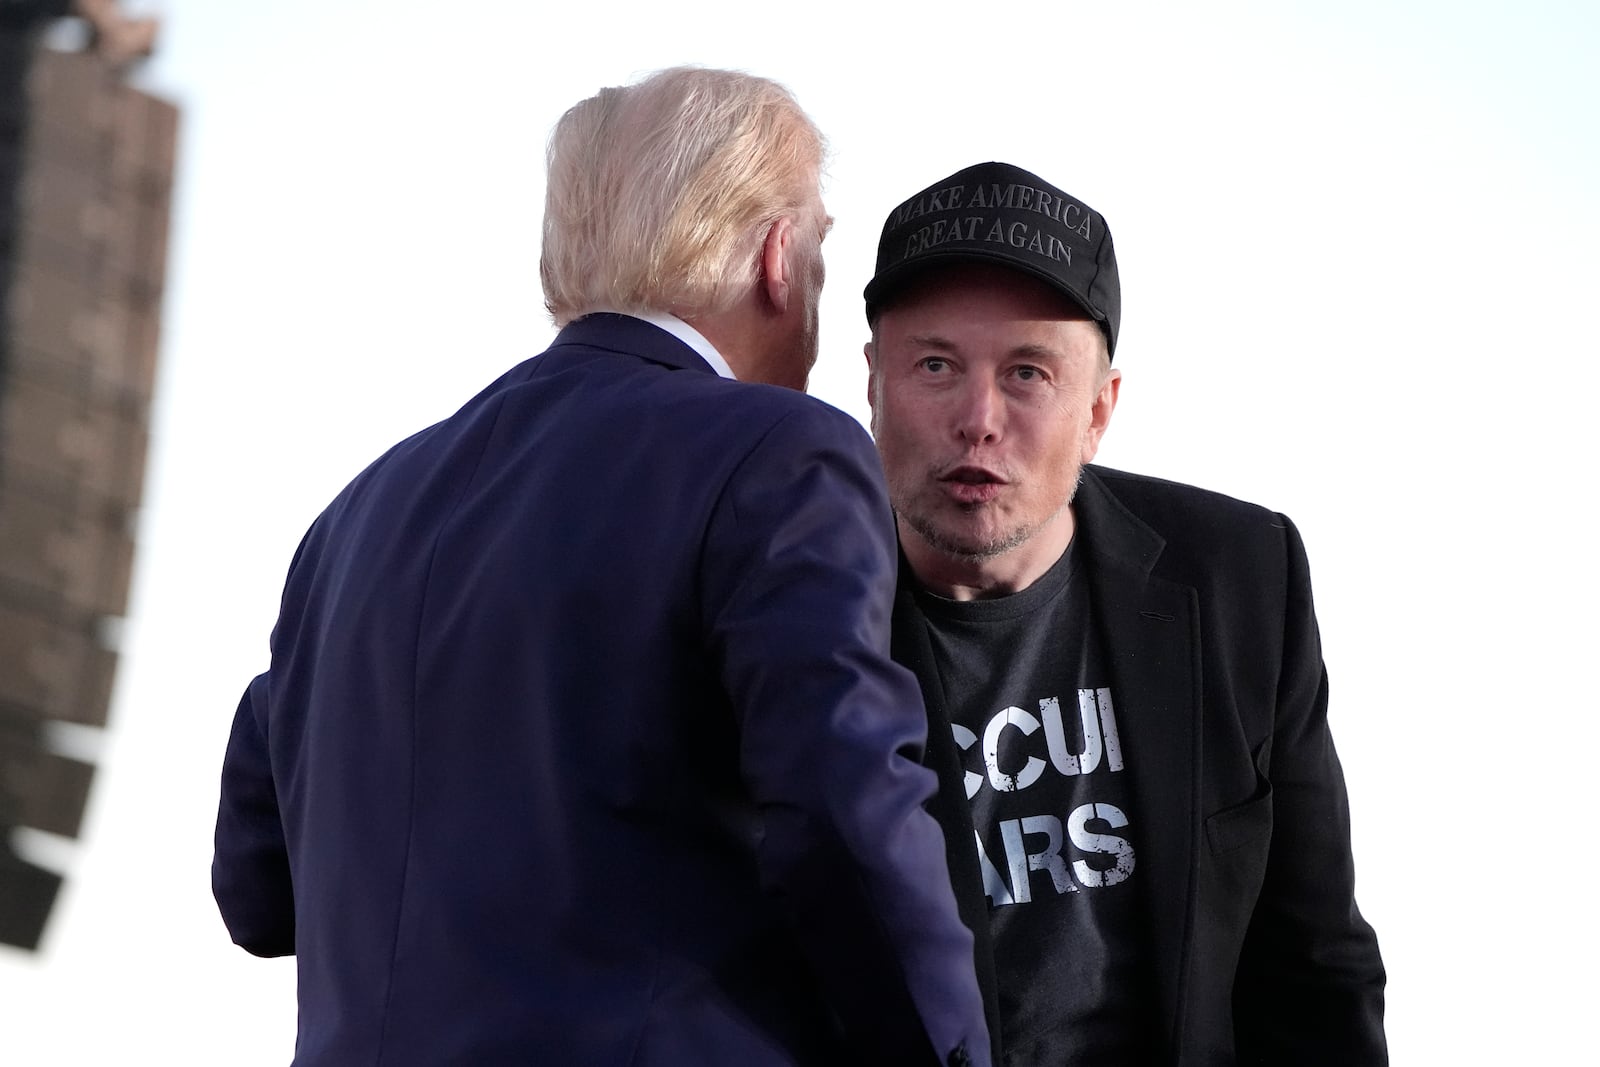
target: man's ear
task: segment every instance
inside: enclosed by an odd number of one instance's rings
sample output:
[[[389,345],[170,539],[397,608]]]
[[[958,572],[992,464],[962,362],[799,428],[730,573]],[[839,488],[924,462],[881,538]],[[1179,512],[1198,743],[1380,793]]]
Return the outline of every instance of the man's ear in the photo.
[[[1085,435],[1081,462],[1088,463],[1092,461],[1108,428],[1119,397],[1121,374],[1120,370],[1112,369],[1108,373],[1093,403],[1091,410],[1091,420]]]
[[[869,406],[876,417],[876,393],[873,362],[875,351],[874,341],[869,339],[863,346],[863,353],[866,360],[868,370],[867,383],[867,397]]]
[[[785,215],[774,222],[764,238],[761,251],[762,283],[763,289],[769,302],[777,313],[782,314],[787,311],[790,293],[791,271],[789,256],[794,239],[793,221]]]

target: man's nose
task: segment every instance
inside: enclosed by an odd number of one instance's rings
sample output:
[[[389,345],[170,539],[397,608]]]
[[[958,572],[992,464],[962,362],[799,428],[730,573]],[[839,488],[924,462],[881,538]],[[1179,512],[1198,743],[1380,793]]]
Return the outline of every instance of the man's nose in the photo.
[[[1004,423],[1004,399],[995,383],[991,381],[971,380],[962,392],[956,425],[958,435],[969,445],[995,442],[999,440]]]

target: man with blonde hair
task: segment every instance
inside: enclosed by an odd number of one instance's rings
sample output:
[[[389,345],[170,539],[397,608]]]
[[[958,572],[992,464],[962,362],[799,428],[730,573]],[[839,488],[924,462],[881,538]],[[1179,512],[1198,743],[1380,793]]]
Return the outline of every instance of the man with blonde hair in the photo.
[[[300,1012],[296,1063],[645,1065],[988,1064],[971,937],[957,917],[939,828],[923,809],[935,780],[919,763],[927,724],[914,679],[887,657],[896,550],[880,465],[868,435],[847,416],[800,393],[815,357],[826,214],[819,193],[822,137],[784,89],[762,78],[678,68],[580,102],[561,120],[551,140],[541,277],[560,334],[548,350],[505,374],[450,418],[400,443],[351,483],[311,527],[290,570],[267,670],[248,686],[224,763],[212,885],[233,939],[256,955],[298,955]]]

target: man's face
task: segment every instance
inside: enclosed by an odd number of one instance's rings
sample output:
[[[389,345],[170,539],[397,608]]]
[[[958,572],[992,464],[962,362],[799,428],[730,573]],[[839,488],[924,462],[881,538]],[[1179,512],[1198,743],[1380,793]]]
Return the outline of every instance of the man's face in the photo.
[[[1104,369],[1104,343],[1098,326],[1066,298],[1033,278],[1004,268],[973,265],[948,268],[915,283],[879,315],[874,343],[868,345],[873,425],[906,549],[914,564],[929,551],[981,568],[1012,553],[1040,554],[1046,567],[1064,551],[1072,533],[1069,504],[1084,464],[1093,459],[1115,404],[1118,373]]]

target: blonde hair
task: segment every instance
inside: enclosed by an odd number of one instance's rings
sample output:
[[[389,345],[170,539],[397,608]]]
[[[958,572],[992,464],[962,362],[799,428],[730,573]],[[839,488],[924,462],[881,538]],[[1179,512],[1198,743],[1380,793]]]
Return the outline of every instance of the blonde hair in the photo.
[[[796,217],[816,196],[824,147],[823,137],[786,89],[772,81],[739,72],[683,67],[663,70],[631,86],[607,88],[570,109],[555,127],[548,146],[548,180],[540,269],[547,307],[558,327],[600,307],[623,311],[667,311],[682,316],[727,311],[757,280],[758,252],[769,227],[783,216]]]

